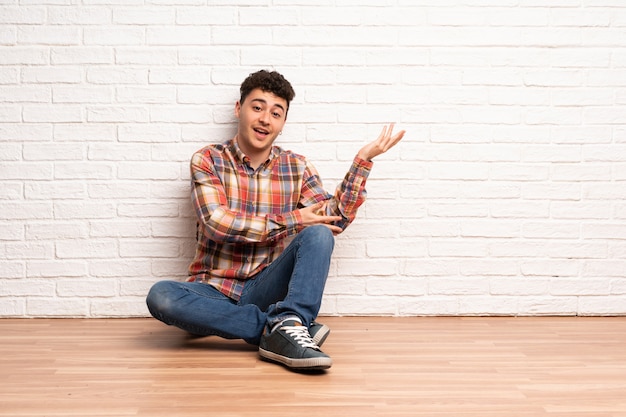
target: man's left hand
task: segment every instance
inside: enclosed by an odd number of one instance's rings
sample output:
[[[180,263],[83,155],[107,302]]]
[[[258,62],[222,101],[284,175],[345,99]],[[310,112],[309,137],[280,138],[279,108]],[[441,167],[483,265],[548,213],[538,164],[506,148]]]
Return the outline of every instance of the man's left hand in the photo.
[[[395,123],[392,123],[388,126],[384,126],[380,135],[376,140],[364,146],[358,153],[359,157],[366,160],[371,160],[375,157],[386,152],[394,146],[401,140],[405,133],[404,129],[392,136],[392,133]]]

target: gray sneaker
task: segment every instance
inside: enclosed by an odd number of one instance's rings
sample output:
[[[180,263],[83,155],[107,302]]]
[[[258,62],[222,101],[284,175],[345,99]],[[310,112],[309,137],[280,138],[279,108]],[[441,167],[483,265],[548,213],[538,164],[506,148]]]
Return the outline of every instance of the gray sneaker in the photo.
[[[314,343],[320,347],[322,346],[328,336],[330,332],[330,328],[326,325],[313,321],[309,328],[309,332],[312,339]]]
[[[262,359],[282,364],[294,370],[321,370],[330,368],[332,365],[332,359],[327,355],[321,351],[319,347],[312,339],[307,328],[299,322],[295,320],[287,320],[272,332],[266,331],[261,337],[259,349],[259,354]]]

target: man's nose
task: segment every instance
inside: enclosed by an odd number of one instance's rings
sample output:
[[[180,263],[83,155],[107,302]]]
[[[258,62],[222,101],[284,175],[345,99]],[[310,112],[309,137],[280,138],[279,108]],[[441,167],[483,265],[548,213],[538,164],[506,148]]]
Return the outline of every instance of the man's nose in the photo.
[[[259,119],[262,123],[267,124],[269,123],[269,116],[270,118],[269,112],[265,111],[262,111],[259,116]]]

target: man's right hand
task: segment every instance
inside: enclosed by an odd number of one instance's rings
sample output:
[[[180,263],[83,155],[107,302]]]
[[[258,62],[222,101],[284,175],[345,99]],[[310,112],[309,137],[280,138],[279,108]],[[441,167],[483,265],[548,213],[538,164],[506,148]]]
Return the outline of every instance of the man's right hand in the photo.
[[[302,223],[304,227],[315,225],[323,225],[327,227],[336,235],[342,232],[343,229],[331,223],[340,221],[344,218],[340,216],[330,216],[324,214],[324,210],[327,203],[326,201],[322,201],[313,205],[300,209],[300,214],[302,219]]]

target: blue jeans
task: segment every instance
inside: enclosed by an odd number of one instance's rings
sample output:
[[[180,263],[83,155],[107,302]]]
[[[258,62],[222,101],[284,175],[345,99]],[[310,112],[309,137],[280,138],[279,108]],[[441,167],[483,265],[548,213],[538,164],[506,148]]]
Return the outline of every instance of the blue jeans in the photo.
[[[198,282],[182,282],[169,280],[157,282],[150,290],[146,300],[150,313],[157,319],[169,325],[173,325],[196,335],[215,335],[229,339],[242,339],[251,344],[258,345],[265,326],[271,326],[288,316],[298,316],[307,328],[317,316],[320,308],[324,289],[330,266],[331,257],[334,246],[334,238],[332,232],[323,225],[306,227],[299,233],[279,257],[261,272],[246,281],[239,302],[229,298],[210,285]]]

